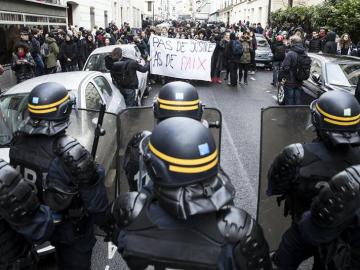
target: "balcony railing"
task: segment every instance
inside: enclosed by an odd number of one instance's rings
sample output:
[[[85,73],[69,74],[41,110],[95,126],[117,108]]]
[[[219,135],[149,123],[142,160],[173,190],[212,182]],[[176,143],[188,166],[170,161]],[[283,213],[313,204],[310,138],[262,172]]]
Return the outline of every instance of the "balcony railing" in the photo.
[[[54,5],[63,6],[65,5],[63,0],[25,0],[29,2],[41,3],[50,5]]]

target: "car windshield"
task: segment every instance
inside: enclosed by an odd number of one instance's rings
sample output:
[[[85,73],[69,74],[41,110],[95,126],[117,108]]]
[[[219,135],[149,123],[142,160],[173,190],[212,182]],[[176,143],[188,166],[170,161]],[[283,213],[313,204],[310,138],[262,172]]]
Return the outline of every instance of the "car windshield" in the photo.
[[[269,45],[266,39],[262,38],[258,38],[256,39],[257,41],[257,46],[260,47],[268,47]]]
[[[106,53],[108,54],[95,54],[90,56],[85,68],[86,71],[98,71],[103,73],[107,73],[110,71],[106,68],[105,63],[105,56],[110,55],[110,53]]]
[[[12,138],[12,134],[16,131],[20,123],[26,118],[27,114],[27,109],[26,111],[28,92],[27,94],[9,95],[2,96],[0,99],[0,145],[3,146],[7,145],[11,142]]]
[[[111,54],[109,51],[108,53],[104,53],[94,54],[90,56],[88,61],[87,62],[85,67],[84,70],[89,71],[98,71],[104,73],[109,73],[109,70],[106,68],[105,63],[105,58],[106,56]],[[141,56],[140,52],[136,46],[123,46],[122,48],[121,46],[123,58],[124,57],[129,58],[137,61]]]
[[[0,147],[9,145],[12,139],[13,133],[17,131],[20,124],[23,120],[27,118],[29,112],[26,110],[27,106],[28,97],[29,93],[20,94],[6,95],[0,97]],[[77,100],[76,91],[69,91],[71,95]]]
[[[360,62],[350,62],[348,63],[330,63],[326,65],[327,69],[327,76],[329,84],[340,86],[351,87],[355,87],[357,84],[359,79],[360,73]]]

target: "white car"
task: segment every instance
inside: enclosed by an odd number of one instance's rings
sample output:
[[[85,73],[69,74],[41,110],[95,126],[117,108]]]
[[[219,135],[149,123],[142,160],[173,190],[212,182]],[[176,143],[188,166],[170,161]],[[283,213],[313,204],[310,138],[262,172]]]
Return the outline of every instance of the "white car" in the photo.
[[[27,114],[27,102],[30,91],[36,86],[42,83],[49,82],[56,82],[62,84],[76,99],[76,107],[80,109],[99,110],[101,103],[106,104],[106,112],[116,115],[122,110],[126,108],[125,102],[123,97],[116,87],[102,73],[93,71],[90,72],[77,71],[73,72],[59,73],[46,75],[27,80],[14,86],[0,96],[0,144],[3,148],[0,148],[0,158],[9,161],[8,153],[9,149],[4,146],[9,144],[12,138],[12,134],[16,131],[19,125],[25,118]],[[92,120],[97,121],[96,116]]]
[[[145,64],[145,61],[141,58],[141,54],[139,50],[136,45],[132,44],[120,44],[118,45],[106,46],[96,49],[91,53],[86,62],[83,69],[85,71],[98,71],[103,73],[108,79],[108,80],[112,81],[111,74],[110,76],[110,71],[106,68],[105,63],[105,56],[110,55],[114,48],[119,47],[122,49],[123,58],[124,57],[134,60],[142,64]],[[147,89],[147,84],[148,72],[145,73],[137,72],[138,82],[138,91],[137,95],[138,99],[138,105],[141,106],[141,101]]]

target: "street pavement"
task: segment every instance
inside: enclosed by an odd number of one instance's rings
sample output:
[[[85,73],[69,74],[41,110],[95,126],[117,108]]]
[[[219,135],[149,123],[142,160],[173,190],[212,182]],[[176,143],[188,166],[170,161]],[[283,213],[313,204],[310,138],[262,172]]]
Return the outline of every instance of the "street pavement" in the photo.
[[[272,77],[272,73],[268,71],[260,71],[253,75],[249,75],[248,86],[240,85],[233,87],[227,86],[225,81],[221,84],[212,84],[201,82],[197,82],[194,84],[198,90],[201,100],[205,106],[219,108],[223,115],[221,158],[221,166],[230,177],[236,189],[236,194],[235,205],[244,209],[250,213],[254,218],[256,214],[259,168],[261,108],[272,106],[276,106],[276,89],[270,85]],[[93,252],[92,268],[97,270],[100,269],[108,270],[113,269],[127,269],[125,264],[114,246],[110,246],[99,238]],[[145,105],[151,105],[153,98],[157,93],[161,86],[156,84],[153,88],[149,96],[145,101]],[[52,269],[48,267],[41,269]]]

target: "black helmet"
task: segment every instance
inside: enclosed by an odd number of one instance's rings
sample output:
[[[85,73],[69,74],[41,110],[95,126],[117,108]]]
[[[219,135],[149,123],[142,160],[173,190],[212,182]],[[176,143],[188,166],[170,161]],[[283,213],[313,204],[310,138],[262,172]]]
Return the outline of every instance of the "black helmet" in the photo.
[[[338,90],[329,91],[320,96],[320,98],[312,102],[310,106],[312,115],[312,120],[313,124],[316,128],[319,135],[322,139],[329,139],[334,144],[360,144],[360,139],[359,135],[360,127],[360,106],[354,95],[346,91]]]
[[[28,99],[28,109],[31,120],[38,120],[59,121],[57,122],[67,121],[71,112],[73,103],[70,98],[69,94],[65,87],[60,84],[52,82],[46,82],[48,83],[43,83],[35,87],[31,92]]]
[[[149,147],[144,159],[150,175],[153,181],[155,194],[162,206],[172,214],[179,218],[185,219],[191,215],[215,211],[219,209],[233,199],[233,189],[227,185],[221,178],[217,177],[218,171],[219,154],[215,142],[209,129],[199,122],[193,119],[184,117],[173,117],[163,121],[156,126],[150,138]]]
[[[172,82],[165,85],[161,88],[157,97],[154,103],[154,112],[155,118],[159,120],[163,120],[167,118],[179,116],[189,117],[200,121],[202,116],[203,108],[196,90],[191,84],[179,81],[175,81],[177,82]]]

